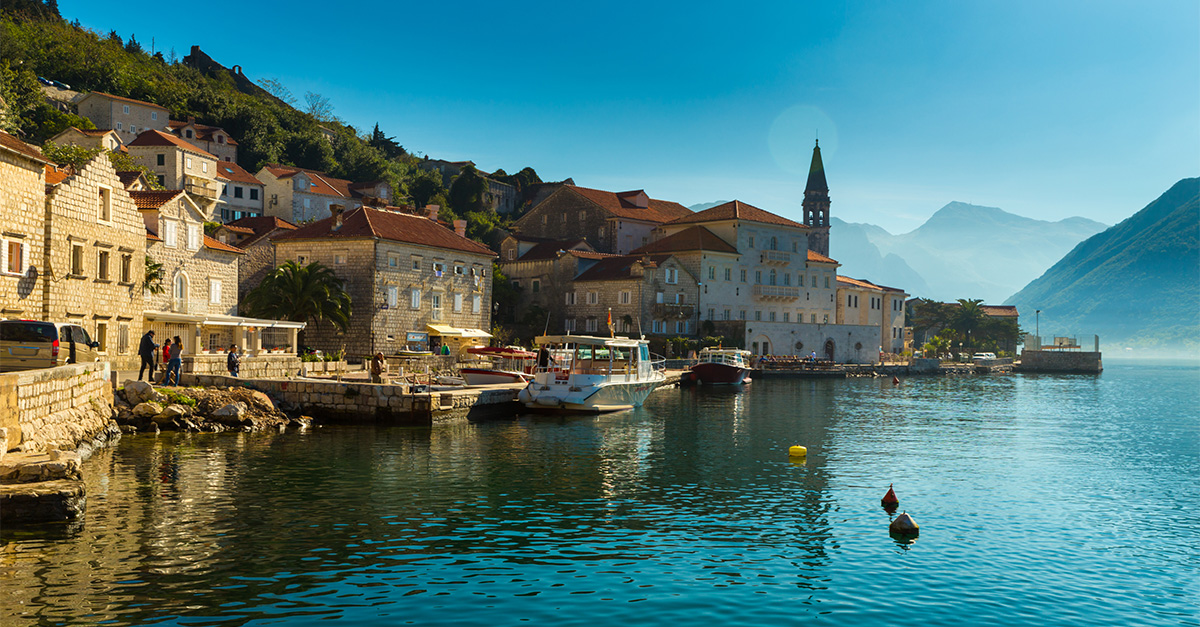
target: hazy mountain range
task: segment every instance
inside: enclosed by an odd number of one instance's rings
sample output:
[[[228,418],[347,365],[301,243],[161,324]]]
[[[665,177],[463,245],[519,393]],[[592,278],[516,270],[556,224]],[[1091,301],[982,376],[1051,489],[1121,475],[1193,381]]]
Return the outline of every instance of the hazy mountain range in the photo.
[[[936,212],[920,228],[895,236],[877,225],[845,222],[835,217],[831,219],[830,256],[841,263],[840,274],[906,290],[910,295],[946,301],[962,298],[978,298],[992,304],[999,304],[1037,277],[1080,242],[1106,228],[1102,223],[1078,217],[1051,222],[1022,217],[996,208],[951,202]],[[697,212],[721,203],[705,203],[688,207]]]
[[[1114,344],[1195,353],[1200,346],[1200,178],[1183,179],[1135,215],[1079,244],[1042,275],[1008,300],[1022,312],[1022,326],[1033,331],[1026,315],[1040,308],[1041,336],[1100,334],[1102,346]]]

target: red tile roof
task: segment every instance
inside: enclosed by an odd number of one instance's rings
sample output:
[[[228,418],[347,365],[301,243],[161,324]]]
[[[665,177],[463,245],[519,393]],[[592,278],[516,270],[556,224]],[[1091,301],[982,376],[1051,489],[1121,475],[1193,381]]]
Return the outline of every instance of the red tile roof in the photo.
[[[101,137],[111,133],[115,133],[115,131],[111,129],[79,129],[75,127],[70,128],[86,136],[95,137]]]
[[[131,142],[126,146],[130,147],[153,146],[172,146],[211,158],[217,159],[217,157],[171,134],[156,130],[150,129],[142,132]]]
[[[348,198],[352,196],[351,187],[352,182],[347,180],[334,178],[324,172],[277,164],[268,164],[264,167],[272,174],[278,178],[290,178],[301,172],[305,173],[312,182],[310,189],[305,191],[315,194]]]
[[[42,163],[47,163],[48,161],[36,147],[27,144],[14,136],[0,130],[0,146],[13,152]]]
[[[673,220],[671,224],[695,223],[730,220],[735,219],[805,229],[809,228],[804,225],[739,201],[735,200],[714,207]]]
[[[226,144],[231,145],[238,145],[237,141],[226,131],[220,127],[175,120],[169,120],[167,126],[173,133],[190,125],[196,130],[196,135],[195,139],[216,143],[212,133],[220,131],[226,135]]]
[[[244,254],[244,251],[240,248],[227,244],[221,242],[207,235],[203,235],[203,243],[206,248],[240,254]]]
[[[130,98],[122,97],[98,91],[92,91],[85,96],[85,98],[94,95],[101,96],[118,101],[155,108],[165,111],[167,110],[166,108],[156,104],[151,103]]]
[[[1016,306],[1006,306],[980,305],[980,307],[987,316],[992,317],[1019,317],[1019,316]]]
[[[647,244],[633,251],[634,254],[647,253],[659,253],[689,251],[708,251],[737,254],[737,249],[703,226],[693,226],[669,236]]]
[[[649,199],[647,207],[643,208],[636,206],[627,200],[633,197],[634,192],[625,192],[617,193],[564,184],[563,189],[568,189],[588,199],[610,213],[622,218],[660,223],[668,222],[692,214],[690,210],[678,203],[654,199]]]
[[[225,226],[251,229],[256,234],[264,234],[277,229],[281,229],[294,230],[298,228],[295,224],[277,217],[271,216],[253,216],[249,217],[244,217],[226,224]]]
[[[129,191],[128,193],[135,205],[137,209],[158,209],[171,200],[184,193],[182,190],[144,190],[142,191]]]
[[[255,176],[233,162],[219,161],[216,167],[216,174],[217,178],[251,185],[262,186],[262,181],[258,180]]]
[[[44,165],[45,171],[46,184],[49,186],[57,185],[71,176],[71,172],[67,169],[50,164]]]
[[[495,257],[495,253],[483,245],[461,236],[429,219],[393,210],[384,210],[367,207],[360,207],[343,214],[343,226],[333,231],[334,217],[327,218],[274,237],[274,241],[341,238],[374,238],[461,251]]]
[[[827,256],[812,250],[807,250],[807,260],[812,262],[833,263],[840,263],[835,260]]]
[[[656,255],[628,255],[608,257],[600,260],[575,278],[575,282],[586,281],[605,281],[631,279],[640,281],[642,277],[635,277],[631,275],[631,268],[634,264],[647,258],[656,265],[660,265],[672,256],[668,254],[660,254]]]
[[[254,230],[250,228],[246,227],[236,226],[229,224],[223,224],[218,228],[224,229],[236,233],[254,235]]]

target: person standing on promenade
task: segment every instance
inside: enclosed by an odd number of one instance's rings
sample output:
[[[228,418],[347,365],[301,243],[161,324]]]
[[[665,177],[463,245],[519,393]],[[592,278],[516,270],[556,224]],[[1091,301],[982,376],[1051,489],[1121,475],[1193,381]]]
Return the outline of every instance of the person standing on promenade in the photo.
[[[138,353],[141,358],[141,365],[138,380],[141,381],[144,374],[148,368],[151,381],[153,383],[155,372],[155,357],[157,353],[158,344],[154,343],[154,330],[149,330],[143,336],[140,343]]]
[[[384,357],[382,352],[376,353],[371,362],[370,367],[371,383],[383,383],[382,376],[384,365]]]
[[[180,377],[181,365],[181,360],[183,349],[181,338],[179,336],[175,336],[169,350],[169,359],[165,384],[178,386]],[[172,380],[172,373],[174,377]]]
[[[227,369],[232,377],[239,377],[240,367],[240,357],[237,344],[232,344],[227,357]]]

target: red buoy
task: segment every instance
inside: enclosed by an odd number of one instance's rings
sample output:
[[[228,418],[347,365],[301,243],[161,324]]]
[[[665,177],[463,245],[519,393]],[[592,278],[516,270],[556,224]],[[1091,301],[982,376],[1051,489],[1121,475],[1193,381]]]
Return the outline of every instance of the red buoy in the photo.
[[[900,384],[900,380],[895,376],[893,376],[893,385],[898,385]]]
[[[885,508],[896,508],[898,505],[898,499],[891,484],[889,484],[889,489],[881,500],[881,505]]]

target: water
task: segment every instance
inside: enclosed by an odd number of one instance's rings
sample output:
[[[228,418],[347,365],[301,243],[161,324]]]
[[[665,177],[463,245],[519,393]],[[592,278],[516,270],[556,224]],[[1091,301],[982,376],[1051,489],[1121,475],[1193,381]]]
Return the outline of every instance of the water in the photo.
[[[598,417],[529,417],[430,430],[330,427],[306,434],[131,436],[87,461],[89,505],[84,524],[2,532],[0,550],[0,625],[100,624],[227,625],[407,624],[428,625],[764,624],[1077,625],[1200,625],[1200,428],[1200,369],[1117,364],[1100,376],[1014,376],[908,379],[895,388],[889,380],[757,381],[746,390],[663,390],[639,410]],[[922,531],[911,545],[891,539],[879,500],[890,482]],[[808,445],[805,463],[788,462],[788,446]]]

